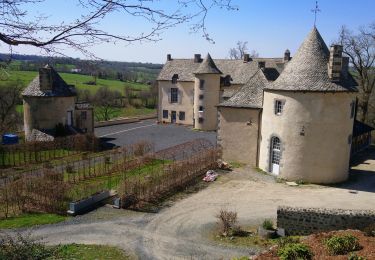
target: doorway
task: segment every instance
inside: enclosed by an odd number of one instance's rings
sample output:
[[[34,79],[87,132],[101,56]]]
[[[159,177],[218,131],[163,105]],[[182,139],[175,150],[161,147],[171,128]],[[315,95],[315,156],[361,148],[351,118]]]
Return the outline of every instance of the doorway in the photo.
[[[73,124],[73,111],[67,111],[67,126],[72,126]]]
[[[171,111],[171,123],[176,123],[176,119],[177,115],[176,111]]]
[[[270,172],[276,175],[279,175],[280,162],[281,154],[281,142],[279,138],[277,137],[272,137],[271,141],[270,158]]]

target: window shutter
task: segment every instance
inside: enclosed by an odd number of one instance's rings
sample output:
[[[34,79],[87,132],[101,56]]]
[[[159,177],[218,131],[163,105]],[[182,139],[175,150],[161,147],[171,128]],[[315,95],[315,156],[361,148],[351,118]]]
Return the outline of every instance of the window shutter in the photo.
[[[168,91],[167,95],[168,93],[168,102],[171,103],[171,90],[169,87]]]

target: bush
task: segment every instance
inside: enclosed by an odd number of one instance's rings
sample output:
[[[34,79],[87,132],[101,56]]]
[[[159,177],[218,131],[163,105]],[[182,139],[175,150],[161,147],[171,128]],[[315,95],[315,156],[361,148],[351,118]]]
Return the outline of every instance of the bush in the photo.
[[[290,243],[292,244],[288,244],[283,247],[279,248],[278,252],[277,253],[281,260],[291,260],[302,259],[307,260],[312,259],[313,254],[312,253],[310,249],[307,245],[300,243]]]
[[[373,224],[372,224],[368,226],[363,230],[366,236],[375,237],[375,223]]]
[[[263,221],[262,226],[265,230],[274,230],[273,223],[271,220],[267,219]]]
[[[342,235],[340,236],[333,236],[325,240],[325,244],[330,254],[335,255],[344,255],[349,253],[350,252],[355,251],[361,249],[361,247],[359,243],[358,238],[352,235]]]
[[[285,247],[286,245],[291,244],[295,244],[300,242],[300,241],[299,237],[287,236],[286,237],[282,237],[278,239],[277,240],[277,244],[279,248]]]
[[[219,220],[218,224],[221,235],[226,236],[230,235],[231,234],[233,230],[238,230],[238,227],[236,227],[237,221],[237,212],[224,210],[222,209],[217,216],[217,217]]]
[[[9,235],[3,234],[0,237],[0,259],[17,260],[34,260],[45,259],[51,257],[55,254],[55,249],[46,247],[45,245],[31,238],[30,235],[24,235],[18,234],[13,237]]]
[[[364,257],[356,255],[358,254],[352,253],[351,253],[348,258],[348,260],[368,260]]]

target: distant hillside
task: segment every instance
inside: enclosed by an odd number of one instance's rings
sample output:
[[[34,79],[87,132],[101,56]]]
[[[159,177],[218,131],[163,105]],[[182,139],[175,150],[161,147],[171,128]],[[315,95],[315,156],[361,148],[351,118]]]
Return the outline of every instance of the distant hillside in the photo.
[[[85,75],[95,75],[100,79],[106,79],[144,83],[148,83],[155,80],[163,65],[150,63],[130,62],[102,61],[95,62],[91,61],[71,58],[59,57],[49,57],[33,55],[25,55],[13,54],[11,64],[10,62],[9,69],[13,71],[36,71],[47,63],[53,66],[58,72],[73,73]],[[0,60],[3,61],[9,59],[8,54],[0,54]]]

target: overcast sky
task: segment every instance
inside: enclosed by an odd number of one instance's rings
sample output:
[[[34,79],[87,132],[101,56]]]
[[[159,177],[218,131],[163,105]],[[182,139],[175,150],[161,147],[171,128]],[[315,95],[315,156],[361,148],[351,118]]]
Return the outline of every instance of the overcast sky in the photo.
[[[208,42],[199,34],[190,33],[189,25],[182,25],[168,30],[163,33],[161,41],[127,45],[123,43],[111,44],[104,43],[90,49],[99,57],[107,60],[164,63],[168,52],[177,58],[191,58],[195,52],[204,55],[208,52],[215,58],[227,58],[229,48],[233,47],[238,40],[247,41],[249,48],[257,51],[261,57],[281,57],[286,48],[290,49],[293,54],[313,26],[314,16],[311,10],[315,5],[315,0],[232,0],[234,5],[239,6],[239,11],[212,10],[207,17],[207,27],[211,36],[215,41],[215,45]],[[336,39],[341,26],[345,25],[352,29],[356,29],[360,26],[375,22],[375,0],[319,0],[320,12],[317,19],[317,27],[328,45]],[[53,14],[50,19],[60,20],[65,18],[72,18],[79,13],[74,7],[69,5],[69,0],[49,0],[43,5],[30,7],[30,12],[37,12],[49,14]],[[116,16],[106,22],[101,26],[114,28],[120,32],[126,33],[139,32],[145,30],[145,25],[123,16]],[[17,53],[26,54],[39,54],[38,49],[18,47],[14,49]],[[68,49],[63,51],[69,56],[83,58],[80,54]],[[8,52],[7,47],[1,43],[0,52]]]

